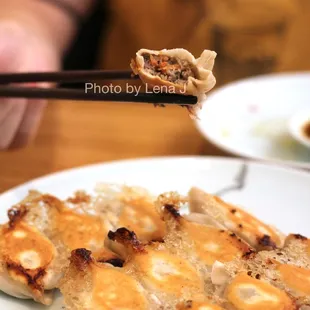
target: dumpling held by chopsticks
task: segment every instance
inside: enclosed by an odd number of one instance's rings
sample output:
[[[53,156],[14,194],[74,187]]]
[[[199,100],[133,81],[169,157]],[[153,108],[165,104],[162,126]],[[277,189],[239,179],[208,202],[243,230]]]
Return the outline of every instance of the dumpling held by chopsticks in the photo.
[[[171,93],[197,96],[198,100],[198,108],[201,108],[201,102],[205,99],[206,95],[217,83],[212,71],[217,53],[209,50],[204,50],[199,58],[196,59],[191,53],[186,50],[181,48],[176,49],[165,49],[158,51],[145,49],[141,49],[136,53],[136,57],[131,62],[131,67],[134,73],[139,76],[142,81],[151,89],[160,87],[160,90]],[[195,115],[196,106],[190,108],[191,115]]]

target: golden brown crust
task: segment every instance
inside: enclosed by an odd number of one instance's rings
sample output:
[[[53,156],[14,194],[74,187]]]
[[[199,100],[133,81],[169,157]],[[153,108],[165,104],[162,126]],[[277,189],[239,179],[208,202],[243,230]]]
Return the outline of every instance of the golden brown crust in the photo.
[[[212,221],[205,224],[199,218],[199,214],[196,214],[193,218],[190,214],[184,217],[183,217],[178,213],[178,209],[170,205],[165,205],[162,210],[163,216],[166,223],[168,233],[165,238],[166,245],[178,252],[180,247],[184,255],[191,259],[197,258],[200,263],[209,272],[214,262],[218,260],[224,262],[232,260],[237,257],[241,257],[250,252],[253,249],[235,234],[225,229],[220,228],[216,225],[212,225]],[[205,215],[200,215],[203,219]],[[175,215],[177,212],[177,218]]]
[[[92,252],[86,249],[82,248],[80,249],[72,250],[70,260],[71,264],[75,266],[78,269],[82,271],[84,271],[93,260],[92,259]]]
[[[28,270],[24,268],[21,264],[16,264],[15,262],[11,262],[8,258],[6,261],[6,266],[9,273],[9,274],[13,275],[14,278],[19,277],[21,277],[25,279],[27,284],[31,289],[31,290],[36,291],[38,291],[34,293],[38,296],[44,294],[44,286],[42,282],[43,278],[46,274],[46,270],[42,268],[38,268],[33,270]]]
[[[284,292],[280,290],[266,282],[260,280],[256,278],[251,277],[245,273],[241,273],[234,277],[231,281],[226,288],[224,295],[227,300],[226,306],[231,307],[237,310],[241,310],[245,309],[250,310],[263,309],[264,307],[268,307],[268,309],[277,310],[298,310],[297,306],[294,300]]]
[[[65,210],[65,209],[60,213],[59,213],[55,222],[55,233],[62,242],[71,250],[78,248],[84,247],[89,249],[95,251],[103,247],[107,231],[105,226],[100,217],[83,213],[82,214],[69,209]]]
[[[115,241],[121,244],[127,248],[133,251],[138,253],[142,253],[146,252],[144,245],[139,241],[136,235],[133,231],[129,231],[128,229],[123,227],[118,229],[114,232],[110,231],[108,233],[108,238],[113,241]]]

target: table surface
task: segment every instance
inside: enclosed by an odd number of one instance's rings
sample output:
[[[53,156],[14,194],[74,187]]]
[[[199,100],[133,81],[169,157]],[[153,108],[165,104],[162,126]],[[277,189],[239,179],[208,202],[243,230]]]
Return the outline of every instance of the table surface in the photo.
[[[150,156],[185,155],[226,155],[222,151],[211,145],[201,136],[184,108],[177,107],[155,108],[151,105],[118,103],[105,103],[61,101],[50,103],[45,112],[38,135],[30,145],[22,149],[0,152],[0,193],[34,178],[65,169],[88,164],[123,159]]]

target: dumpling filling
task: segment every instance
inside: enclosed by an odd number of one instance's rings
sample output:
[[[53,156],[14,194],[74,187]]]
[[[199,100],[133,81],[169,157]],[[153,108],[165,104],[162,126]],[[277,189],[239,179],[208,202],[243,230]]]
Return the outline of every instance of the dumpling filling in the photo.
[[[194,66],[186,60],[180,59],[175,57],[171,57],[166,55],[157,55],[153,54],[143,53],[142,55],[144,59],[144,68],[148,73],[161,78],[175,84],[179,84],[183,85],[187,83],[189,77],[197,78],[197,73]]]

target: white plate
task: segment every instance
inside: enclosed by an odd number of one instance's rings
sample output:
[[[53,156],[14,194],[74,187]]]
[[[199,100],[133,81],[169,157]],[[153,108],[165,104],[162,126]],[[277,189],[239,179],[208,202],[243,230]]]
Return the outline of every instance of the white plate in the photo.
[[[199,114],[200,121],[196,122],[198,128],[202,134],[214,144],[230,153],[245,157],[276,162],[302,168],[310,169],[310,150],[295,140],[289,133],[289,120],[293,113],[310,107],[310,73],[295,73],[293,74],[277,74],[255,77],[229,84],[211,93]]]
[[[187,193],[191,186],[197,186],[211,193],[222,192],[225,200],[240,205],[268,223],[275,225],[286,233],[300,233],[310,237],[310,227],[309,223],[310,213],[310,174],[287,168],[271,166],[258,163],[247,163],[243,160],[206,157],[170,157],[166,158],[150,158],[93,165],[65,171],[34,180],[0,195],[0,222],[6,221],[6,212],[9,207],[24,198],[30,188],[53,194],[63,199],[79,189],[84,189],[91,192],[97,182],[109,182],[133,185],[143,186],[149,189],[156,195],[166,191],[176,190],[183,194]],[[8,310],[41,309],[61,309],[61,298],[58,294],[57,301],[49,308],[44,307],[29,301],[21,301],[0,293],[0,308]],[[235,186],[233,190],[223,193],[223,189]]]

